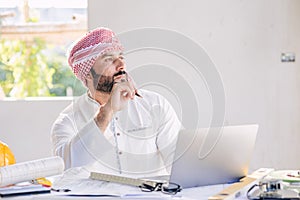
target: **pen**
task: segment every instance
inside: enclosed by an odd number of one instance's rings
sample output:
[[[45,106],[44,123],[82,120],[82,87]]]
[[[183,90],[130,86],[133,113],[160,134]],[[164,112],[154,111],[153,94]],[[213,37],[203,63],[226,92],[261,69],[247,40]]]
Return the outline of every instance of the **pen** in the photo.
[[[136,92],[135,91],[135,95],[141,98],[142,98],[142,96]]]
[[[68,189],[57,189],[51,188],[51,191],[60,192],[69,192],[72,190]]]

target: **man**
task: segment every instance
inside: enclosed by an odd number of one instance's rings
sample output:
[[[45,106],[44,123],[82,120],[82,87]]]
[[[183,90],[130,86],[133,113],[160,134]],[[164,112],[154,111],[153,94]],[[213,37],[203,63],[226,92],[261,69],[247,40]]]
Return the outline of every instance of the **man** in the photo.
[[[87,93],[78,98],[62,112],[52,127],[52,141],[54,154],[62,157],[65,162],[66,168],[88,165],[96,166],[96,170],[105,173],[119,173],[132,174],[137,176],[158,175],[169,173],[172,162],[178,132],[181,126],[175,112],[166,99],[156,93],[144,90],[137,90],[132,79],[127,72],[123,52],[123,48],[113,32],[106,28],[98,28],[89,32],[72,47],[68,58],[69,64],[77,78],[81,80],[88,89]]]

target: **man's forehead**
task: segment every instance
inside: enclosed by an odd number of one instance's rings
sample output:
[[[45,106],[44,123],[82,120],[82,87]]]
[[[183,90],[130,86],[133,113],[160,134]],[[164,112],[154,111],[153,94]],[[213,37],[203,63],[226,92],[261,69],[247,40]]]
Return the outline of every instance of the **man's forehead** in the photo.
[[[123,55],[123,52],[121,51],[109,51],[111,52],[107,52],[102,55],[101,58],[112,56]]]

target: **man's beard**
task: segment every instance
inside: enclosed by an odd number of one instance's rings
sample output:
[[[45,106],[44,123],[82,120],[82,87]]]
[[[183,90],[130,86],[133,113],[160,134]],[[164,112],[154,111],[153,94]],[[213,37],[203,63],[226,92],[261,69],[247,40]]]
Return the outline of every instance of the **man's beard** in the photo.
[[[112,90],[114,83],[115,85],[114,77],[119,75],[126,74],[126,72],[124,71],[120,71],[118,72],[112,76],[106,76],[102,75],[94,74],[94,86],[97,91],[106,93],[110,93]]]
[[[96,79],[94,79],[94,85],[97,91],[103,92],[106,93],[110,93],[112,90],[114,84],[114,80],[113,76],[102,76],[104,75],[100,76],[100,78]]]

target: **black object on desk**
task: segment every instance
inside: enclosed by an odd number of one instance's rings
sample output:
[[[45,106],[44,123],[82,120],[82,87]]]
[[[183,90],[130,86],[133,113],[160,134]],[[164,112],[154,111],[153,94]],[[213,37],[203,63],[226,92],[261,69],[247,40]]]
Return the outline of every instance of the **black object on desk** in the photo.
[[[50,193],[51,189],[49,187],[45,187],[41,185],[29,185],[25,186],[14,186],[2,188],[0,188],[0,197],[6,197],[22,195],[40,194],[43,193]]]

